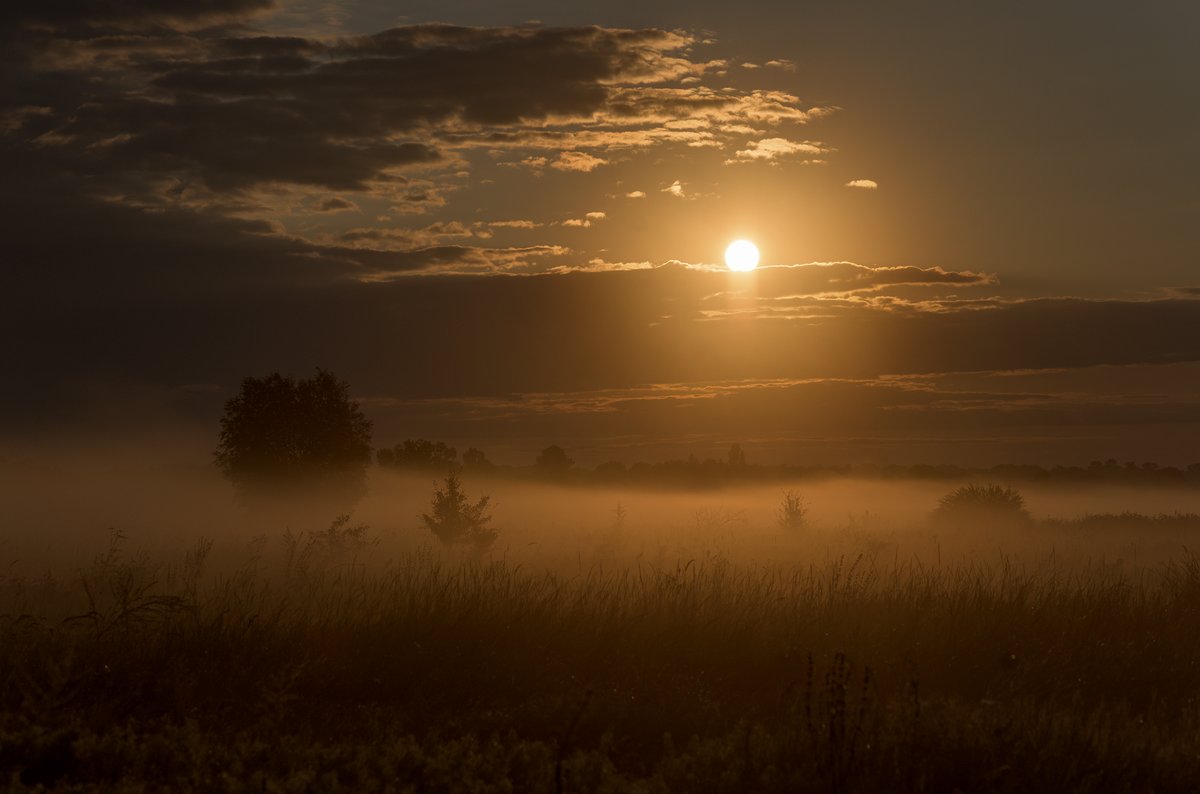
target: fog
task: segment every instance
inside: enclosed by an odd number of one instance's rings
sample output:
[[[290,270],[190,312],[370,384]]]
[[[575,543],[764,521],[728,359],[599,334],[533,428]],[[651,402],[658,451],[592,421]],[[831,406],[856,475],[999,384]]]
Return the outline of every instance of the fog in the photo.
[[[1112,564],[1136,567],[1159,565],[1194,544],[1195,527],[1089,531],[1041,523],[1045,518],[1068,521],[1087,514],[1132,512],[1144,514],[1200,513],[1200,492],[1190,488],[1044,487],[1015,483],[1036,523],[1025,528],[935,527],[927,518],[940,499],[962,482],[843,479],[802,481],[704,490],[652,490],[641,487],[564,487],[504,477],[465,476],[463,486],[469,498],[489,496],[498,540],[483,559],[566,572],[644,566],[672,569],[691,561],[718,558],[751,565],[805,564],[866,555],[879,562],[930,565],[1000,562],[1030,566]],[[340,514],[351,513],[350,525],[368,524],[372,564],[384,564],[400,555],[423,549],[452,563],[470,558],[465,552],[441,547],[422,523],[436,484],[437,473],[397,474],[372,467],[366,496],[352,507],[301,496],[270,507],[240,505],[232,489],[189,438],[153,446],[131,443],[82,452],[77,447],[31,462],[6,462],[0,501],[0,565],[10,575],[70,572],[106,550],[119,532],[123,549],[161,562],[175,561],[202,538],[212,539],[214,565],[235,566],[252,554],[270,555],[285,534],[313,533],[326,528]],[[808,510],[804,529],[786,532],[778,525],[779,504],[788,490],[801,495]]]

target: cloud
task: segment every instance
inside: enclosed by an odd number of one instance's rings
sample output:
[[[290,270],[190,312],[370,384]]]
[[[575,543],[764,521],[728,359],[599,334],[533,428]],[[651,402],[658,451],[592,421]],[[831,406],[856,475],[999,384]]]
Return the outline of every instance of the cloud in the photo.
[[[557,245],[540,245],[497,247],[487,247],[471,245],[440,244],[427,246],[386,248],[331,245],[313,245],[308,254],[328,264],[342,267],[344,279],[375,285],[420,275],[486,275],[536,273],[549,271],[572,251],[569,247]]]
[[[327,213],[354,210],[359,210],[358,205],[353,202],[340,197],[335,196],[322,201],[317,207],[317,211]]]
[[[563,274],[579,272],[602,272],[651,269],[655,266],[650,261],[622,262],[611,262],[599,257],[589,260],[585,266],[576,265],[556,267],[546,271],[547,274]]]
[[[645,192],[639,190],[636,190],[625,193],[626,198],[634,199],[643,198],[646,196]]]
[[[593,222],[597,222],[607,219],[607,213],[600,211],[593,211],[585,214],[584,218],[575,218],[566,220],[561,222],[561,226],[588,228],[592,226]]]
[[[27,105],[21,107],[0,109],[0,136],[11,135],[20,131],[30,122],[42,117],[53,116],[54,112],[52,108],[34,105]]]
[[[478,226],[475,206],[466,215],[456,203],[477,177],[483,154],[497,164],[584,175],[611,163],[647,157],[652,149],[723,148],[779,125],[803,125],[832,112],[789,93],[709,84],[730,64],[696,57],[697,37],[676,31],[597,28],[469,27],[441,24],[406,25],[372,35],[310,36],[261,34],[252,27],[256,15],[274,7],[264,0],[221,0],[192,4],[169,0],[134,3],[88,0],[75,4],[43,4],[22,0],[6,7],[0,31],[14,86],[0,121],[1,159],[6,176],[18,162],[34,185],[61,184],[95,204],[118,203],[152,214],[179,211],[263,222],[261,235],[280,235],[282,248],[338,246],[363,250],[375,244],[389,256],[408,248],[440,246],[448,233],[433,231],[421,216],[440,209],[438,217],[459,220],[474,238],[486,239],[491,226]],[[356,211],[401,229],[346,241],[343,214]],[[683,182],[664,191],[685,198]]]
[[[833,262],[759,268],[764,296],[816,295],[830,293],[857,292],[901,285],[950,285],[981,286],[995,283],[995,279],[989,275],[966,271],[949,271],[939,267],[897,266],[868,266],[850,262]]]
[[[550,167],[563,171],[589,172],[600,166],[609,163],[605,160],[583,152],[573,151],[565,151],[560,153],[557,159],[550,163]]]
[[[120,0],[79,0],[69,3],[47,2],[40,0],[9,0],[0,14],[0,21],[23,26],[85,26],[107,31],[115,28],[119,30],[152,30],[157,26],[167,26],[177,29],[191,29],[244,20],[259,13],[271,10],[277,5],[275,0],[210,0],[200,3],[183,0],[148,0],[144,2],[124,2]]]
[[[457,151],[464,148],[511,145],[544,150],[525,153],[525,164],[586,173],[609,161],[599,153],[562,147],[574,135],[593,149],[630,144],[658,136],[661,142],[708,143],[713,133],[654,126],[696,115],[711,124],[742,115],[796,120],[808,117],[791,96],[768,92],[715,92],[702,86],[674,88],[662,84],[688,76],[703,76],[712,66],[682,56],[694,41],[684,34],[653,30],[514,28],[465,28],[446,25],[412,25],[376,34],[332,40],[217,34],[183,36],[167,28],[114,41],[98,36],[67,36],[67,14],[41,15],[64,28],[43,30],[49,52],[61,43],[65,59],[53,63],[44,52],[23,62],[32,81],[54,72],[59,82],[77,80],[57,101],[42,103],[37,128],[11,116],[4,129],[24,131],[23,143],[52,154],[74,173],[124,180],[126,194],[139,176],[144,199],[172,200],[166,184],[217,193],[286,184],[342,190],[394,190],[399,172],[424,165],[458,169]],[[203,17],[181,3],[152,3],[140,18],[167,25],[174,19]],[[231,2],[204,5],[219,16],[258,9],[264,4]],[[89,8],[120,9],[128,4],[94,3]]]
[[[774,163],[791,157],[795,155],[818,155],[828,151],[820,145],[812,142],[797,142],[777,137],[751,142],[746,149],[736,151],[734,157],[726,160],[724,164],[730,164],[754,162],[767,162]]]
[[[1066,428],[1080,391],[1097,392],[1079,379],[1052,382],[1051,369],[1164,365],[1200,362],[1200,340],[1185,331],[1200,322],[1198,300],[1110,301],[1071,299],[945,303],[938,312],[915,305],[899,310],[865,301],[809,295],[804,309],[820,319],[797,320],[750,316],[705,321],[700,313],[724,300],[787,300],[789,294],[852,283],[864,287],[909,279],[960,289],[979,278],[928,268],[874,273],[864,266],[768,268],[759,273],[762,294],[710,298],[729,284],[726,274],[675,267],[643,268],[641,263],[588,262],[591,271],[532,276],[531,269],[571,255],[562,249],[443,246],[400,252],[296,248],[284,255],[281,267],[310,263],[315,272],[337,269],[352,276],[329,288],[250,291],[224,302],[218,314],[184,290],[179,295],[109,292],[103,307],[85,308],[73,325],[42,325],[37,345],[14,350],[9,372],[54,394],[69,394],[81,377],[133,377],[160,383],[235,383],[267,361],[310,362],[340,351],[371,350],[386,340],[389,355],[406,364],[399,372],[346,353],[338,371],[364,393],[408,399],[510,399],[511,395],[643,389],[648,384],[687,384],[688,391],[656,402],[677,408],[743,394],[778,394],[778,401],[744,404],[763,425],[780,422],[802,434],[796,412],[822,423],[854,414],[858,433],[906,432],[975,412],[1002,428],[1006,412],[1021,411],[1031,422]],[[1097,419],[1200,416],[1184,404],[1188,385],[1161,410],[1132,401],[1086,409]],[[662,426],[620,411],[613,425],[673,433],[680,423],[704,428],[706,416],[666,417]],[[0,330],[13,334],[40,314],[36,301],[25,301],[0,320]],[[274,262],[281,254],[277,238],[262,237],[255,258]],[[952,372],[1043,372],[964,382]],[[1167,376],[1136,388],[1147,394],[1172,394]],[[107,332],[81,339],[74,328],[103,320]],[[462,430],[479,416],[455,409],[451,421]],[[1130,381],[1096,376],[1115,391],[1134,392]],[[428,334],[430,318],[470,317],[472,322],[447,322]],[[829,409],[794,410],[800,398],[810,398]],[[75,301],[81,285],[68,285],[55,299]],[[605,367],[564,366],[564,361],[606,361]],[[815,381],[826,385],[769,386],[772,381]],[[454,275],[502,270],[522,277]],[[1035,396],[1073,393],[1077,396],[1059,402]],[[738,381],[769,385],[754,389],[728,387]],[[70,363],[51,372],[43,364],[48,359]],[[147,355],[166,346],[172,355]],[[967,419],[947,427],[969,429]],[[728,414],[713,427],[728,427]],[[156,328],[152,343],[144,329]],[[726,384],[706,391],[701,384]]]
[[[680,180],[676,179],[672,184],[660,190],[660,192],[664,192],[675,197],[681,198],[685,198],[686,196],[683,184]]]
[[[479,236],[479,231],[486,231],[481,227],[470,227],[459,222],[439,222],[419,228],[411,228],[391,226],[381,227],[359,227],[348,230],[337,236],[338,244],[350,245],[358,248],[385,251],[397,251],[422,246],[432,246],[452,239]]]
[[[1178,450],[1177,436],[1195,427],[1200,408],[1193,394],[1200,385],[1200,367],[1194,364],[1156,366],[1132,365],[1061,370],[1052,385],[1039,378],[1009,380],[1001,391],[988,373],[909,374],[863,378],[756,378],[646,384],[572,391],[527,391],[509,395],[469,396],[400,401],[382,396],[366,399],[369,412],[385,424],[394,412],[423,427],[438,427],[446,438],[496,435],[515,440],[541,436],[548,426],[582,444],[608,447],[611,455],[629,462],[725,451],[731,437],[751,442],[753,459],[868,460],[908,463],[931,459],[989,465],[1017,460],[1087,461],[1111,456],[1113,448],[1136,449],[1147,458],[1188,464],[1193,459]],[[1170,385],[1153,399],[1130,399],[1117,384],[1148,381]],[[639,438],[623,449],[612,441],[618,428],[642,428]]]
[[[871,190],[875,190],[879,187],[876,181],[868,179],[856,179],[845,184],[845,187]]]
[[[491,221],[486,223],[490,228],[532,229],[541,227],[543,224],[534,222],[529,220],[523,220],[519,219],[517,220]]]
[[[744,92],[719,89],[699,84],[680,87],[640,86],[614,91],[598,119],[611,124],[624,120],[645,123],[651,121],[665,122],[677,119],[702,120],[713,127],[750,122],[773,124],[787,122],[803,124],[834,112],[833,107],[804,107],[797,96],[786,92],[756,89]]]
[[[769,68],[773,68],[789,72],[796,72],[796,65],[793,61],[786,59],[773,59],[766,62],[765,66]]]

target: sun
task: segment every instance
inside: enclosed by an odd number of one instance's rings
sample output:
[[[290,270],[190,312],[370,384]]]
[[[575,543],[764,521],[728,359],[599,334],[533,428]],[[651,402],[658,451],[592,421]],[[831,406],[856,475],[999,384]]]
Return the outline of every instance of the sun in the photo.
[[[753,270],[757,267],[759,260],[759,252],[757,248],[752,242],[743,239],[732,242],[725,251],[725,261],[728,268],[733,271],[740,272],[748,272]]]

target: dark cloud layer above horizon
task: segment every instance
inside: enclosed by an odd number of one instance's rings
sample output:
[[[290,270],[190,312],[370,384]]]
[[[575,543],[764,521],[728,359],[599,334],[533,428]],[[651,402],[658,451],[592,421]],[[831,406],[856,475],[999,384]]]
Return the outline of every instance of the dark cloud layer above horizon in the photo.
[[[763,284],[739,294],[736,276],[671,266],[647,270],[514,277],[464,276],[427,277],[380,285],[351,285],[229,295],[217,303],[205,295],[158,300],[109,294],[103,312],[75,316],[75,321],[38,325],[35,318],[21,319],[22,326],[36,328],[36,342],[9,364],[33,385],[43,420],[86,409],[72,401],[95,383],[212,383],[219,394],[228,395],[243,375],[277,370],[299,374],[327,365],[351,382],[357,394],[390,400],[391,407],[429,399],[504,400],[532,393],[559,393],[565,406],[586,393],[664,383],[859,379],[983,370],[1009,371],[1173,364],[1200,361],[1200,301],[1183,299],[1125,301],[1060,298],[1017,300],[882,298],[868,286],[858,293],[825,292],[809,273],[844,269],[817,264],[793,269],[813,292],[791,295],[786,316],[762,315]],[[746,303],[746,314],[706,316],[713,298]],[[28,391],[7,392],[7,416],[28,416]],[[68,370],[52,365],[70,360]]]

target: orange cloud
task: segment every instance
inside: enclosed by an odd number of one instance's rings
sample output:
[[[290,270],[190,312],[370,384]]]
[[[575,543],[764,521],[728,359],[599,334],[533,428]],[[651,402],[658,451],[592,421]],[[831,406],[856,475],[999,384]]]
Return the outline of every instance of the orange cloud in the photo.
[[[574,151],[564,151],[559,154],[557,159],[550,163],[550,167],[563,171],[588,172],[608,163],[608,161],[584,152]]]
[[[768,162],[773,164],[783,159],[798,155],[817,155],[828,151],[819,144],[808,141],[798,142],[778,137],[774,137],[751,142],[746,149],[736,151],[733,157],[726,160],[724,164],[731,164],[757,162]]]

